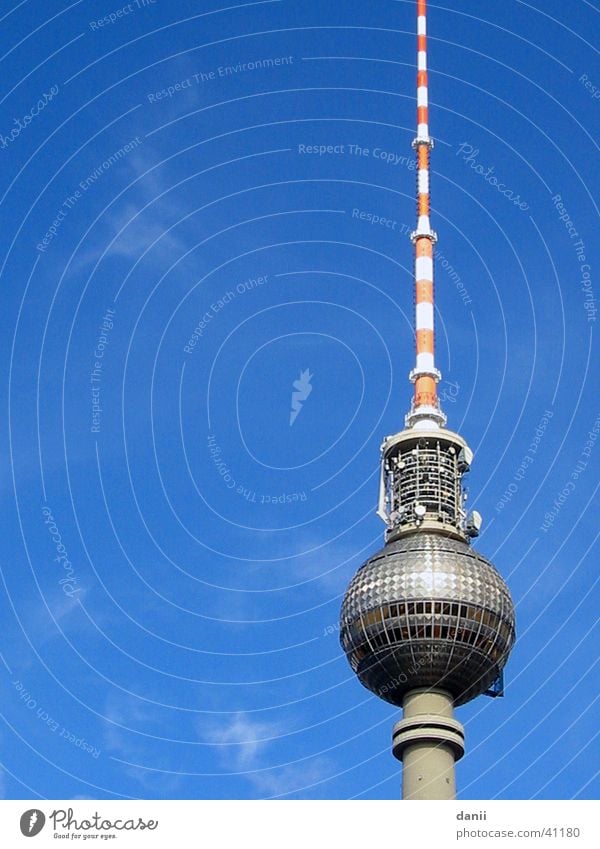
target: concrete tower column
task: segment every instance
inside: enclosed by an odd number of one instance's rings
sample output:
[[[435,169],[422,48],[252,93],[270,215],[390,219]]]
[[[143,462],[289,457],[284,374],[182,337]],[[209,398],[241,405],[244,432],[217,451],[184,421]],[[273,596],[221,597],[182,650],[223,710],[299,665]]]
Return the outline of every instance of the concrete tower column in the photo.
[[[464,727],[453,716],[453,698],[446,690],[416,689],[407,693],[403,701],[403,718],[393,728],[393,755],[403,763],[402,798],[410,800],[439,800],[456,798],[455,763],[464,753]]]

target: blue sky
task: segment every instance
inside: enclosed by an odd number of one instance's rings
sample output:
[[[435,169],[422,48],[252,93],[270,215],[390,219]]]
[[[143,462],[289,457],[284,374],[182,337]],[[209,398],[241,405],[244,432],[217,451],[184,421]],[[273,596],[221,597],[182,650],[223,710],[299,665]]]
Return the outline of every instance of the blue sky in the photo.
[[[7,798],[398,798],[401,775],[390,751],[390,730],[399,713],[359,686],[339,649],[337,625],[341,595],[358,565],[381,545],[383,526],[375,514],[380,441],[402,427],[409,402],[412,361],[412,250],[407,233],[414,225],[414,3],[403,0],[308,2],[55,2],[24,2],[3,5],[0,135],[2,322],[2,555],[0,699],[0,791]],[[477,544],[507,578],[517,606],[518,640],[507,669],[505,699],[480,698],[457,711],[467,733],[468,752],[457,768],[461,798],[593,798],[598,792],[597,557],[600,411],[596,332],[600,66],[592,35],[599,9],[588,0],[486,3],[429,4],[433,224],[439,235],[436,286],[440,390],[450,426],[466,437],[477,455],[469,480],[470,504],[484,515],[484,530]]]

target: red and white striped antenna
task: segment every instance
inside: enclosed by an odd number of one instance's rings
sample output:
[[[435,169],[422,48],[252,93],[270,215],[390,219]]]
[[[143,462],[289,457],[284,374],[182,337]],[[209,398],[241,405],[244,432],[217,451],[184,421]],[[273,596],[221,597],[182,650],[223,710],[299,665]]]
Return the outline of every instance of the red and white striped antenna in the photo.
[[[417,154],[417,229],[410,235],[415,248],[415,314],[416,364],[409,377],[414,384],[414,395],[410,411],[406,418],[406,426],[411,428],[428,429],[443,427],[447,420],[440,408],[437,393],[437,383],[441,376],[435,366],[434,321],[433,250],[437,237],[430,224],[429,159],[433,141],[429,134],[426,18],[426,0],[417,0],[417,135],[412,144]]]

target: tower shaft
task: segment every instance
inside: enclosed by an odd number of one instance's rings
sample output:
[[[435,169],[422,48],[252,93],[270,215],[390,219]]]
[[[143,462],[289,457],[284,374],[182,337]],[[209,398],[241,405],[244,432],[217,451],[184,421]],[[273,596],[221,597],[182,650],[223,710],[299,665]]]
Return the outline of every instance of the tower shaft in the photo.
[[[431,434],[444,427],[446,420],[440,408],[437,392],[437,383],[441,376],[435,364],[434,249],[437,237],[430,224],[430,154],[434,140],[429,136],[426,0],[417,0],[417,134],[413,144],[417,157],[417,229],[410,235],[414,245],[415,321],[416,363],[410,375],[414,388],[411,410],[406,419],[406,427]],[[403,701],[403,718],[393,729],[393,753],[403,764],[402,799],[454,799],[456,795],[455,762],[464,754],[464,729],[453,717],[453,697],[446,691],[416,689],[408,692]],[[435,442],[437,456],[431,456],[424,472],[418,469],[419,447],[408,440],[409,455],[403,456],[400,445],[383,455],[384,477],[388,490],[379,497],[389,505],[388,540],[397,533],[412,532],[430,515],[434,528],[462,536],[465,521],[456,496],[462,493],[456,459],[462,446],[443,443]],[[402,504],[403,485],[394,485],[394,466],[401,468],[412,499],[418,494],[420,478],[428,481],[434,497],[428,499],[427,486],[414,505]],[[410,459],[415,466],[414,483],[406,473]],[[427,455],[428,443],[420,439],[421,451]],[[380,514],[385,511],[380,501]]]
[[[453,718],[453,700],[450,694],[441,690],[416,689],[405,695],[403,719],[393,728],[393,755],[403,762],[402,797],[406,800],[447,800],[456,798],[455,761],[464,755],[464,730],[462,725]]]

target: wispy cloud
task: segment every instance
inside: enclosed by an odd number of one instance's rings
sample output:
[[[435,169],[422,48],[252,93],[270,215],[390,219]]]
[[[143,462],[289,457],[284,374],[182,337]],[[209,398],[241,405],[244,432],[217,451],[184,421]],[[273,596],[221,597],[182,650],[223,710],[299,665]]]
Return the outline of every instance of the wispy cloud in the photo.
[[[298,534],[299,539],[291,546],[282,549],[293,555],[295,549],[296,556],[290,562],[288,569],[288,577],[296,582],[309,581],[314,581],[323,593],[334,594],[340,594],[344,591],[351,576],[365,558],[365,554],[352,545],[338,542],[322,547],[322,540],[314,536],[305,535],[301,538]]]
[[[189,242],[176,233],[177,228],[170,229],[189,212],[189,205],[183,202],[177,189],[170,191],[174,181],[168,178],[169,170],[160,166],[161,156],[147,143],[123,161],[128,177],[122,184],[131,186],[126,193],[113,204],[102,217],[100,224],[108,227],[113,243],[103,238],[98,246],[90,246],[80,251],[69,267],[72,274],[96,262],[104,253],[104,258],[122,258],[137,261],[147,249],[151,248],[153,260],[179,257],[190,247]]]
[[[237,771],[259,768],[262,763],[262,759],[269,745],[285,732],[281,723],[258,720],[243,712],[238,712],[231,718],[214,724],[209,728],[203,730],[203,738],[206,742],[222,748],[220,756],[223,763],[230,769]]]
[[[248,782],[259,797],[269,797],[289,795],[322,782],[330,775],[334,774],[333,766],[328,759],[321,757],[310,758],[294,764],[269,768],[269,762],[272,758],[274,748],[281,737],[291,730],[280,722],[271,722],[257,719],[244,712],[238,712],[233,717],[214,725],[209,729],[203,729],[203,737],[206,742],[222,747],[219,757],[223,766],[229,770],[245,773],[243,777]]]
[[[76,596],[67,596],[58,588],[52,592],[46,591],[42,602],[37,591],[30,597],[25,600],[21,600],[18,606],[18,614],[24,631],[32,645],[39,651],[44,647],[67,636],[71,640],[90,626],[86,618],[81,616],[80,604],[85,598],[87,590],[80,581],[79,585],[81,590]],[[12,642],[6,653],[6,662],[21,675],[37,662],[34,654],[26,641],[20,639]]]
[[[174,798],[182,784],[182,777],[176,774],[156,772],[151,768],[157,766],[157,762],[151,740],[120,727],[121,725],[141,731],[148,735],[156,731],[157,745],[164,734],[166,727],[164,710],[127,694],[110,693],[104,711],[104,720],[103,742],[104,748],[118,759],[115,763],[125,775],[137,782],[142,788],[146,795]],[[120,760],[142,764],[150,769],[140,768],[119,763]]]
[[[316,757],[307,761],[252,775],[252,781],[259,794],[264,797],[274,797],[290,795],[296,793],[305,798],[319,796],[327,797],[326,779],[335,775],[335,768],[328,758]]]

